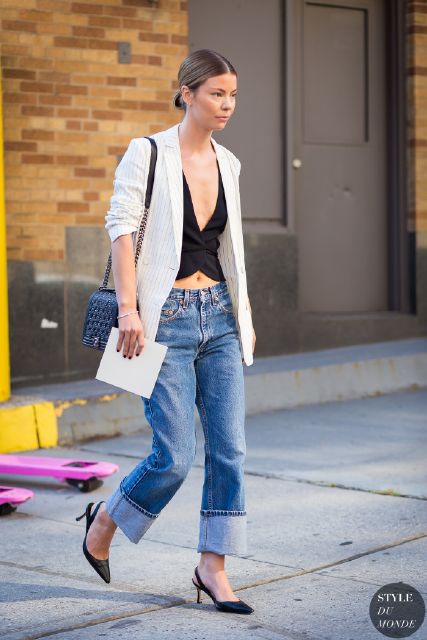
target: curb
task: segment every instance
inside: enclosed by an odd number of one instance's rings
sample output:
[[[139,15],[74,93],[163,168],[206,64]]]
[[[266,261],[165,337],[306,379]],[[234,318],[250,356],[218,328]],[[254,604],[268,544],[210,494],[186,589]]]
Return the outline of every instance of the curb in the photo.
[[[53,402],[43,401],[19,406],[2,406],[0,410],[0,453],[8,453],[32,449],[54,447],[58,445],[58,429],[57,418]]]
[[[255,359],[252,367],[244,367],[246,415],[251,415],[301,406],[355,399],[427,387],[427,338],[416,338],[279,356]],[[75,382],[17,389],[11,400],[0,408],[0,453],[60,445],[65,446],[94,439],[136,434],[143,429],[151,430],[144,414],[144,407],[141,397],[94,379]],[[198,411],[194,407],[195,422],[199,422]],[[9,406],[14,403],[24,405],[26,400],[28,406]]]
[[[246,379],[246,410],[249,415],[270,411],[309,405],[347,400],[392,393],[407,390],[413,390],[427,387],[427,338],[410,339],[368,344],[283,356],[265,358],[250,367]]]

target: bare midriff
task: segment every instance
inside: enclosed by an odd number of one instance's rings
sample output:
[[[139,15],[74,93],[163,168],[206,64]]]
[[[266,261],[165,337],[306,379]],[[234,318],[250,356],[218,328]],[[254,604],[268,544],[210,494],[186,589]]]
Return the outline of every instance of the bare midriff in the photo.
[[[204,274],[200,269],[193,274],[184,278],[178,279],[174,282],[173,288],[188,288],[190,289],[203,288],[217,284],[219,281],[215,280]]]

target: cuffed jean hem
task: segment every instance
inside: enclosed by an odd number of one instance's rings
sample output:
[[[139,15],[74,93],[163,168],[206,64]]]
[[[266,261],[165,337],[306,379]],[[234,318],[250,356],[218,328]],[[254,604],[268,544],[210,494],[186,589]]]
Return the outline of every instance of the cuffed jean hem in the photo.
[[[106,500],[106,508],[108,513],[117,526],[119,527],[131,542],[137,544],[158,516],[160,514],[152,514],[135,503],[121,491],[120,487]]]
[[[200,517],[199,540],[197,552],[210,551],[222,555],[241,555],[247,553],[247,519],[245,511],[205,510],[200,510]]]

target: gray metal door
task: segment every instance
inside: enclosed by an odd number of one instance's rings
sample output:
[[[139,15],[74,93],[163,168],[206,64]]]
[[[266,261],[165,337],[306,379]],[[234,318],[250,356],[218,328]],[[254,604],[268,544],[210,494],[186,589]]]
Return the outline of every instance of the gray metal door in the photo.
[[[387,309],[386,140],[384,13],[383,0],[342,0],[335,2],[294,0],[295,31],[294,74],[296,81],[294,89],[295,146],[292,158],[295,200],[295,227],[298,237],[299,310],[315,312],[361,312]]]

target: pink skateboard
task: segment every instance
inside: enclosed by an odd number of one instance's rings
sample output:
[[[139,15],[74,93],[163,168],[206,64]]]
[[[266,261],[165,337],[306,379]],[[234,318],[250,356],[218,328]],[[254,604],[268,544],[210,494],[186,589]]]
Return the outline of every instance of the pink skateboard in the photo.
[[[100,478],[106,477],[118,471],[119,467],[115,463],[70,459],[64,458],[32,456],[9,454],[0,454],[0,474],[11,474],[45,476],[49,476],[57,478],[61,481],[77,487],[82,492],[89,492],[101,486],[103,483]]]
[[[0,485],[0,516],[9,514],[16,510],[17,506],[32,498],[34,494],[31,490]]]

